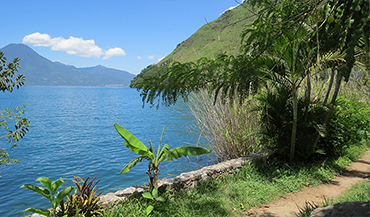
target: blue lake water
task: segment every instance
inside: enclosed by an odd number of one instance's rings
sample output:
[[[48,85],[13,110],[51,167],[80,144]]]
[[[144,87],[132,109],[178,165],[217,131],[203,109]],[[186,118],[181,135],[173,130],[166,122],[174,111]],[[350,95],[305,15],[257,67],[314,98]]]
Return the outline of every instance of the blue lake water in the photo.
[[[39,182],[34,181],[39,177],[44,176],[49,178],[53,181],[62,177],[65,181],[67,186],[74,186],[70,180],[76,175],[83,178],[92,177],[99,174],[97,179],[101,179],[99,186],[99,191],[112,192],[134,185],[144,184],[148,182],[148,178],[146,174],[147,163],[143,162],[139,164],[128,173],[120,174],[121,169],[136,156],[123,145],[123,140],[115,130],[114,123],[120,124],[147,145],[150,138],[156,148],[164,125],[166,129],[162,143],[167,143],[171,148],[186,145],[196,145],[198,141],[198,136],[189,132],[189,128],[194,126],[194,120],[186,104],[182,102],[168,108],[162,106],[157,110],[146,105],[144,109],[138,92],[134,89],[124,88],[88,87],[31,87],[25,86],[11,93],[0,93],[0,108],[9,107],[15,107],[24,103],[27,106],[25,116],[32,122],[28,132],[25,137],[18,142],[18,147],[10,150],[6,140],[1,141],[1,147],[6,147],[13,159],[20,159],[20,163],[2,167],[0,171],[0,217],[25,215],[22,211],[29,207],[40,208],[50,208],[50,202],[45,198],[27,189],[18,189],[22,184],[33,184],[41,186]],[[160,165],[160,178],[176,176],[183,172],[194,170],[211,163],[209,157],[205,156],[196,158],[192,156],[190,164],[186,158],[184,158],[171,162],[165,162]]]

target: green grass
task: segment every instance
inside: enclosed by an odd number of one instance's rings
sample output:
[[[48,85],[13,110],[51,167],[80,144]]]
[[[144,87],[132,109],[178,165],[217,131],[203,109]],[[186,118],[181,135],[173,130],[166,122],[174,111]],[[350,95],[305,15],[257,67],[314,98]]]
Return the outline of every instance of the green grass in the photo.
[[[327,201],[323,204],[321,206],[327,206],[341,202],[350,202],[354,201],[365,202],[370,202],[370,181],[368,178],[366,181],[359,183],[355,185],[346,192],[343,196],[330,200]],[[306,208],[305,206],[301,211],[301,213],[300,217],[308,217],[311,213],[312,211],[318,207],[320,207],[319,205],[315,204],[306,204]]]
[[[348,202],[355,201],[366,202],[370,202],[370,181],[369,179],[361,183],[359,183],[355,185],[343,196],[335,199],[331,201],[329,201],[328,205],[329,205],[341,202]]]
[[[156,208],[153,212],[151,216],[179,216],[183,217],[190,216],[234,216],[241,215],[246,211],[252,207],[267,204],[272,200],[288,192],[296,192],[306,187],[307,183],[311,185],[316,185],[329,182],[330,180],[344,171],[346,166],[353,160],[357,159],[361,154],[369,148],[369,143],[363,143],[356,146],[351,146],[346,153],[346,155],[335,159],[311,163],[299,163],[290,166],[283,162],[273,161],[258,165],[252,164],[248,164],[234,174],[233,176],[226,174],[212,181],[203,183],[188,191],[184,191],[177,194],[163,193],[162,195],[167,199],[165,203],[159,203],[155,204]],[[105,210],[105,216],[146,216],[145,209],[151,202],[143,198],[139,197],[129,199],[119,206],[111,207]],[[358,192],[365,191],[360,189]]]

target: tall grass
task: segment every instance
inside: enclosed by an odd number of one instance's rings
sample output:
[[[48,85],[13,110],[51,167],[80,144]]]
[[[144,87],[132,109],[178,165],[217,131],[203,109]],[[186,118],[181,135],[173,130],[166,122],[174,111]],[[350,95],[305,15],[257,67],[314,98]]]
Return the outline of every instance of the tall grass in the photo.
[[[257,100],[251,98],[246,100],[243,104],[233,103],[227,98],[224,102],[220,99],[217,99],[216,103],[214,103],[214,96],[209,96],[206,90],[203,90],[196,94],[193,94],[188,104],[192,113],[196,119],[200,130],[207,140],[209,148],[212,149],[218,161],[222,161],[248,155],[252,153],[259,152],[261,149],[258,137],[259,127],[259,112],[254,110]]]

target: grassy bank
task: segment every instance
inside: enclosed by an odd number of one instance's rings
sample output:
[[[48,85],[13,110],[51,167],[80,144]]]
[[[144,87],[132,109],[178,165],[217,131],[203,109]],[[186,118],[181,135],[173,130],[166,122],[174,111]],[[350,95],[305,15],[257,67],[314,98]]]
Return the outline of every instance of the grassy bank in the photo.
[[[156,206],[151,216],[233,216],[242,215],[244,211],[256,206],[267,204],[272,200],[288,192],[296,192],[302,189],[308,185],[316,185],[329,182],[330,180],[344,171],[345,167],[355,160],[365,151],[370,147],[369,143],[364,142],[357,145],[351,146],[346,153],[346,154],[336,159],[327,160],[308,163],[298,163],[291,166],[279,161],[273,160],[264,164],[255,165],[251,164],[245,166],[232,176],[225,174],[215,180],[203,183],[189,191],[176,194],[172,194],[168,192],[162,193],[162,196],[166,198],[166,202],[162,203],[159,202],[155,203],[149,200],[139,197],[133,197],[122,203],[105,209],[105,216],[146,216],[145,210],[147,206],[151,204]]]

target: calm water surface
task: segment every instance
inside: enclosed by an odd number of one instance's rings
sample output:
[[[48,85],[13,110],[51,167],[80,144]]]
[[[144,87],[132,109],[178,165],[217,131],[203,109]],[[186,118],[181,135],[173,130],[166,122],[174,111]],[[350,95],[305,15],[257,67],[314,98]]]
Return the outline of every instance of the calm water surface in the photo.
[[[172,147],[197,144],[198,136],[189,133],[189,127],[194,126],[193,118],[186,104],[180,102],[175,106],[168,108],[162,106],[157,110],[148,106],[142,109],[142,103],[139,94],[135,89],[123,88],[79,87],[22,87],[12,93],[0,93],[0,108],[9,107],[15,107],[24,103],[27,107],[25,116],[32,122],[26,137],[19,142],[17,148],[8,149],[12,158],[21,160],[20,163],[1,168],[0,187],[0,217],[26,215],[22,211],[29,207],[40,208],[51,208],[48,200],[27,189],[18,189],[22,184],[33,184],[41,186],[39,182],[34,181],[41,176],[48,177],[53,181],[62,177],[68,186],[73,186],[72,180],[74,175],[85,178],[99,174],[99,190],[105,193],[112,192],[134,185],[147,183],[148,179],[146,175],[147,163],[143,162],[139,164],[128,173],[120,174],[121,169],[136,156],[129,151],[123,144],[123,140],[115,130],[113,124],[117,123],[124,127],[147,145],[150,138],[154,145],[158,144],[163,127],[167,126],[162,143],[168,143]],[[176,176],[183,172],[197,169],[210,163],[209,157],[193,158],[191,163],[185,158],[172,162],[166,162],[160,165],[160,178]],[[9,147],[5,139],[2,146]]]

